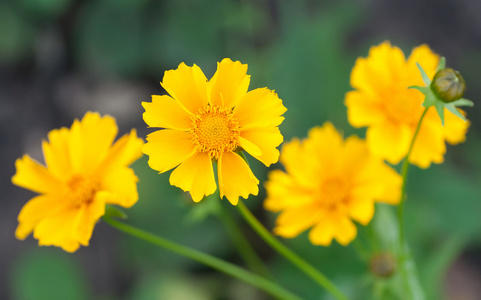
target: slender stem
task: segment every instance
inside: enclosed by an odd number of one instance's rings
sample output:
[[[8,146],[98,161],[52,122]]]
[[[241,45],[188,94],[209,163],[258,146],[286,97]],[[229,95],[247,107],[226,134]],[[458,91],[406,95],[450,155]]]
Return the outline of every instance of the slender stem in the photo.
[[[400,263],[402,267],[402,275],[403,281],[406,285],[410,282],[406,272],[408,268],[414,268],[414,261],[409,260],[410,266],[407,265],[408,261],[407,253],[406,248],[407,247],[405,239],[404,224],[404,205],[406,198],[406,190],[407,178],[410,164],[409,159],[415,143],[416,138],[418,134],[423,120],[427,112],[428,108],[425,108],[422,114],[418,123],[409,148],[408,152],[405,157],[402,165],[401,174],[402,178],[401,195],[400,202],[398,206],[398,212],[399,234],[399,251]]]
[[[276,284],[264,278],[243,269],[235,265],[196,250],[186,247],[137,228],[104,216],[103,220],[118,230],[145,241],[192,259],[239,279],[264,291],[278,298],[283,299],[301,300],[301,298],[295,295]]]
[[[241,230],[237,224],[228,213],[225,208],[221,202],[221,210],[218,216],[223,223],[232,240],[244,261],[245,261],[248,267],[254,272],[266,278],[271,277],[270,273],[247,239],[244,235]]]
[[[240,199],[237,206],[241,214],[254,230],[258,233],[261,238],[280,254],[293,263],[293,264],[307,275],[339,300],[347,300],[347,298],[327,277],[292,251],[277,240],[255,217],[244,204]]]
[[[404,230],[404,204],[406,196],[406,185],[409,167],[410,166],[409,162],[409,158],[413,148],[415,141],[420,129],[423,120],[428,108],[425,108],[421,116],[412,139],[407,155],[404,159],[401,171],[402,181],[400,202],[398,206],[399,235],[401,248],[401,252],[400,253],[402,258],[404,255],[404,245],[405,241]]]

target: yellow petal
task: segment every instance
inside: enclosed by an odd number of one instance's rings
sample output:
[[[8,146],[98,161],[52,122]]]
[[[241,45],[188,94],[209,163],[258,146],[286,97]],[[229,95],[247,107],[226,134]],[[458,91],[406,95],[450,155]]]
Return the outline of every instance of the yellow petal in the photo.
[[[371,220],[374,214],[374,204],[373,200],[368,197],[364,196],[364,197],[361,196],[354,199],[349,203],[348,207],[349,211],[348,212],[351,218],[357,221],[363,225],[367,225]]]
[[[114,204],[129,208],[137,202],[138,198],[137,185],[138,179],[134,172],[131,168],[125,167],[121,167],[123,168],[118,168],[107,174],[102,178],[101,185],[101,191],[105,193],[103,196],[103,201],[109,204]]]
[[[241,136],[238,137],[238,142],[241,147],[246,151],[253,156],[260,156],[262,153],[261,149],[255,144],[247,139],[246,139]]]
[[[446,150],[443,133],[443,129],[436,119],[432,121],[428,119],[425,119],[422,124],[412,150],[409,161],[421,168],[428,168],[431,163],[442,163],[444,160],[443,156]]]
[[[312,243],[316,245],[320,245],[327,246],[331,243],[334,237],[340,244],[345,246],[351,242],[355,237],[357,233],[356,227],[349,218],[344,216],[334,215],[328,215],[319,222],[309,233],[309,238]]]
[[[265,184],[267,192],[267,197],[264,203],[264,208],[271,211],[277,212],[284,208],[294,208],[310,204],[315,201],[312,191],[299,186],[291,176],[279,170],[274,170],[268,173],[268,180]]]
[[[399,74],[404,74],[403,70],[405,67],[405,57],[402,51],[397,47],[391,46],[389,42],[385,42],[377,46],[370,47],[368,58],[358,58],[352,71],[350,81],[352,87],[365,92],[371,95],[376,95],[380,89],[391,86],[392,82],[400,81]]]
[[[94,229],[95,225],[98,221],[105,213],[105,202],[103,198],[103,191],[96,194],[95,198],[92,202],[87,205],[84,205],[80,210],[77,224],[73,228],[72,236],[74,240],[78,241],[82,246],[88,246],[91,237]]]
[[[405,124],[397,124],[387,121],[376,126],[369,127],[366,133],[366,137],[371,154],[372,153],[377,156],[384,158],[392,164],[396,164],[400,162],[407,153],[412,137],[412,133],[409,127]]]
[[[229,108],[236,106],[239,101],[247,92],[250,81],[250,76],[246,74],[247,70],[247,64],[242,64],[238,61],[234,62],[228,58],[224,58],[217,66],[217,70],[209,83],[210,89],[210,103],[214,106],[221,106]]]
[[[242,147],[251,155],[263,163],[268,167],[272,164],[277,162],[279,158],[279,152],[277,148],[283,141],[283,137],[278,128],[279,127],[266,127],[262,128],[252,128],[248,130],[241,130],[241,137],[254,144],[261,153],[257,153],[246,148],[241,144]]]
[[[345,104],[347,107],[347,113],[349,122],[352,126],[357,128],[379,123],[383,121],[385,117],[385,113],[380,109],[380,104],[377,96],[372,96],[363,92],[359,91],[351,91],[346,94],[345,100]]]
[[[48,246],[51,245],[59,247],[68,252],[75,252],[79,247],[79,241],[73,237],[73,233],[77,224],[80,220],[81,215],[81,209],[71,208],[60,212],[52,216],[50,216],[39,221],[34,230],[34,237],[39,240],[39,245],[43,246],[44,245]]]
[[[69,150],[69,129],[65,128],[51,130],[48,135],[48,142],[43,140],[42,144],[45,161],[48,169],[55,177],[61,181],[65,181],[72,171],[72,166],[70,161]]]
[[[429,78],[433,79],[439,60],[439,56],[433,52],[428,46],[424,44],[414,48],[411,53],[408,59],[407,64],[409,69],[408,74],[409,81],[408,85],[418,85],[423,86],[425,85],[422,79],[421,74],[416,64],[416,62],[421,65],[424,70]]]
[[[259,88],[249,92],[242,97],[237,105],[234,109],[234,113],[240,125],[241,129],[246,128],[272,126],[279,126],[285,118],[280,116],[288,110],[283,106],[281,98],[280,100],[276,93],[266,88]]]
[[[467,131],[470,125],[470,121],[464,121],[447,110],[445,108],[444,118],[445,116],[445,123],[443,129],[446,141],[449,143],[454,145],[465,141]],[[466,115],[464,111],[460,110],[464,115]]]
[[[310,227],[314,225],[315,222],[319,217],[320,212],[312,205],[303,206],[284,210],[278,217],[276,221],[276,226],[274,229],[274,233],[283,237],[287,238],[291,238],[295,237]]]
[[[21,158],[16,160],[15,164],[16,168],[16,173],[12,178],[12,183],[14,184],[33,191],[39,193],[54,193],[61,189],[62,183],[55,177],[43,166],[29,156],[25,155]]]
[[[192,126],[192,122],[190,118],[190,114],[185,110],[183,108],[180,103],[169,96],[165,95],[161,96],[156,95],[152,95],[152,102],[142,102],[142,106],[144,107],[145,111],[143,115],[143,118],[146,124],[150,127],[166,128],[186,131]]]
[[[137,137],[136,129],[132,129],[130,134],[126,134],[114,143],[108,153],[105,160],[101,163],[96,172],[97,176],[101,176],[110,172],[114,169],[121,167],[128,166],[143,155],[141,149],[144,143],[142,139]]]
[[[259,182],[245,161],[237,154],[230,152],[226,152],[219,158],[218,165],[218,174],[220,195],[222,199],[224,195],[233,205],[237,205],[239,196],[247,199],[250,194],[257,195],[258,193],[258,184]]]
[[[117,126],[114,118],[107,115],[102,117],[97,113],[87,112],[81,121],[75,120],[71,128],[70,141],[70,158],[74,170],[80,173],[84,173],[90,171],[98,165],[106,156],[117,134]]]
[[[198,202],[202,200],[204,196],[212,195],[216,189],[216,185],[214,176],[214,172],[211,159],[207,153],[196,153],[187,159],[173,171],[170,177],[170,184],[178,187],[185,191],[189,191],[194,201]]]
[[[36,224],[43,218],[53,215],[66,208],[69,203],[62,201],[63,199],[55,196],[47,195],[40,195],[33,198],[26,203],[21,210],[19,214],[18,219],[19,224],[15,232],[16,238],[22,240],[26,238],[33,230]]]
[[[200,68],[195,64],[191,68],[183,63],[182,62],[176,70],[169,70],[164,73],[163,81],[161,83],[162,87],[188,112],[195,114],[201,108],[207,105],[208,101],[207,86],[207,79]]]
[[[181,162],[186,160],[196,152],[192,142],[192,137],[189,133],[175,130],[166,129],[162,130],[156,131],[147,136],[147,143],[142,147],[142,151],[149,156],[149,166],[153,169],[158,171],[161,173],[169,170],[180,164]]]

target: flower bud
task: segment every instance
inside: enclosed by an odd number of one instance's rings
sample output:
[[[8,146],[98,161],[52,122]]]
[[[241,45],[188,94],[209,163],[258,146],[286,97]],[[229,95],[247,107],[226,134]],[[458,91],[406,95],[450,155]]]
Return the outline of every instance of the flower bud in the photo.
[[[370,265],[371,272],[377,276],[378,277],[386,278],[389,277],[395,272],[396,268],[396,262],[393,256],[389,253],[379,253],[371,258]]]
[[[463,95],[465,91],[466,87],[465,81],[459,72],[450,68],[447,68],[440,70],[435,74],[432,82],[430,88],[435,94],[438,98],[445,102],[451,102],[460,99]]]

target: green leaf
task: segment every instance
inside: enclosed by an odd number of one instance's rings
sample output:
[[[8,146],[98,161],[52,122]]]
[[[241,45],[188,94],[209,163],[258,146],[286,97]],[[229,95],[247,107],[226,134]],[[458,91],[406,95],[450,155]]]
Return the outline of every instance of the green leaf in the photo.
[[[114,219],[116,218],[124,220],[128,219],[127,218],[127,214],[123,211],[117,207],[112,205],[106,205],[106,208],[105,213],[103,217],[106,218]]]
[[[428,92],[424,95],[426,96],[424,102],[422,104],[423,107],[428,107],[432,106],[438,101],[434,94],[428,88]]]
[[[444,108],[445,106],[443,102],[438,100],[434,102],[434,107],[435,107],[438,114],[441,120],[443,126],[444,124]]]
[[[463,98],[462,98],[452,102],[450,103],[454,105],[455,106],[464,106],[473,107],[474,105],[474,103],[470,100]]]
[[[445,57],[441,57],[436,70],[436,73],[441,70],[444,69],[445,69],[446,61]]]
[[[447,109],[455,115],[462,119],[464,121],[466,121],[466,119],[462,114],[456,107],[453,102],[445,105],[446,109]]]
[[[416,62],[416,64],[421,74],[423,81],[426,85],[428,87],[430,86],[431,82],[431,81],[426,73],[419,63]]]

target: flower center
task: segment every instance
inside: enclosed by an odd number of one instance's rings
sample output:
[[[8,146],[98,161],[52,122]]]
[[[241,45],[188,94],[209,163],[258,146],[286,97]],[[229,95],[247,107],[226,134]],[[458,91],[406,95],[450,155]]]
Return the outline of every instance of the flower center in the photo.
[[[75,175],[70,178],[67,184],[69,190],[66,197],[67,197],[72,206],[77,208],[85,204],[92,202],[96,192],[99,188],[99,184],[95,181],[80,175]]]
[[[328,178],[323,181],[320,187],[320,194],[319,203],[323,206],[333,210],[347,208],[348,203],[349,199],[349,188],[345,181],[338,178]]]
[[[238,145],[237,139],[240,133],[238,122],[233,115],[232,111],[224,107],[207,105],[198,111],[198,113],[191,117],[193,127],[190,133],[193,135],[193,143],[198,152],[207,152],[210,156],[212,158],[218,159],[221,154],[225,152],[234,151]]]

